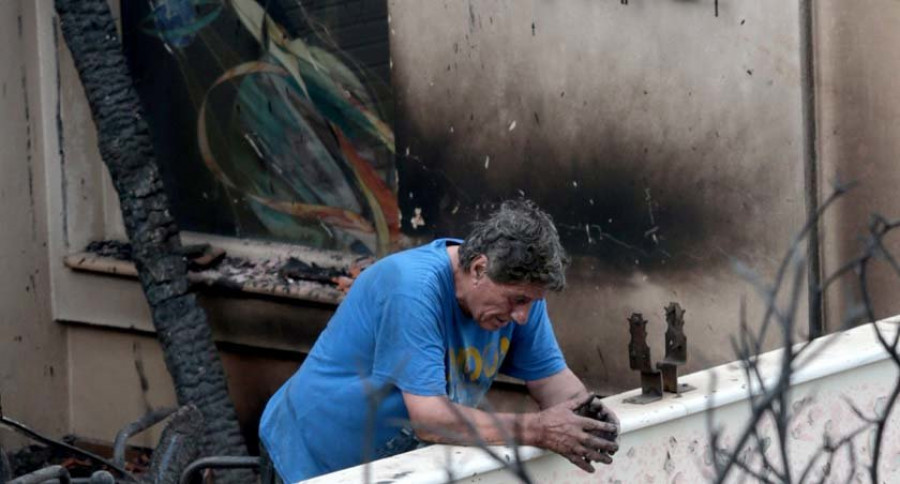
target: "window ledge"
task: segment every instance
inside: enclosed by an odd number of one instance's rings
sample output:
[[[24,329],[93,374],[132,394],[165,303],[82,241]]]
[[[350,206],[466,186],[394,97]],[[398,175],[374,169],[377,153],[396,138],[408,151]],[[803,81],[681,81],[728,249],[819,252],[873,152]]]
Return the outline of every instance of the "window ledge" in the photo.
[[[225,273],[219,268],[188,272],[188,279],[193,284],[237,290],[242,292],[273,297],[336,305],[343,299],[343,293],[330,285],[308,281],[285,281],[278,275],[277,270],[264,272],[250,276],[236,276]],[[101,256],[88,252],[83,252],[64,256],[64,264],[73,270],[133,278],[137,278],[137,271],[133,262],[114,258]],[[235,268],[232,264],[228,268]]]

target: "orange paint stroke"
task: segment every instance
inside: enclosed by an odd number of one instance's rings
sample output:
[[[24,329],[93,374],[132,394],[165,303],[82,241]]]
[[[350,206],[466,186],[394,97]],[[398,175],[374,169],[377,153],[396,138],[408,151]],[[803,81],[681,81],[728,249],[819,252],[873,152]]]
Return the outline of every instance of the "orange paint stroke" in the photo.
[[[334,127],[335,132],[344,156],[355,170],[357,176],[365,187],[372,192],[384,216],[391,235],[392,241],[399,232],[399,208],[395,193],[382,179],[370,164],[360,156],[354,147],[338,128]]]

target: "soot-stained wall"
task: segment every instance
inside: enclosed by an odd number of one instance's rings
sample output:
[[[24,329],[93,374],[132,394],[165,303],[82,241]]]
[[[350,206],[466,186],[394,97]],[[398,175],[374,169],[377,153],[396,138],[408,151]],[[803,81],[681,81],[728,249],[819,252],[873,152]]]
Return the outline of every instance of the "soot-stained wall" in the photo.
[[[746,297],[749,323],[757,325],[761,303],[732,265],[737,260],[769,279],[804,219],[804,195],[798,7],[791,1],[719,2],[718,17],[712,1],[603,2],[580,0],[562,2],[393,0],[389,2],[393,90],[396,98],[395,130],[402,232],[416,239],[465,234],[471,221],[487,214],[500,200],[525,195],[550,211],[573,258],[567,291],[550,297],[550,313],[570,366],[593,387],[608,391],[636,386],[638,378],[628,370],[626,317],[637,311],[647,317],[654,359],[661,359],[665,304],[676,300],[686,309],[689,356],[688,371],[733,358],[729,339],[738,329],[740,301]]]

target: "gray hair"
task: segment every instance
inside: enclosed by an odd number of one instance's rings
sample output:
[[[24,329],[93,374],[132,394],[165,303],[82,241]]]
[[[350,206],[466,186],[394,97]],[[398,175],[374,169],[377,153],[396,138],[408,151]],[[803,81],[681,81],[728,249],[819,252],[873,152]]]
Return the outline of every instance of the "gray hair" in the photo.
[[[485,221],[475,222],[472,231],[459,248],[460,263],[464,270],[469,270],[474,259],[483,254],[488,258],[487,274],[493,282],[506,284],[538,284],[551,291],[561,291],[566,286],[565,269],[569,260],[560,242],[558,233],[550,216],[529,200],[507,200]]]

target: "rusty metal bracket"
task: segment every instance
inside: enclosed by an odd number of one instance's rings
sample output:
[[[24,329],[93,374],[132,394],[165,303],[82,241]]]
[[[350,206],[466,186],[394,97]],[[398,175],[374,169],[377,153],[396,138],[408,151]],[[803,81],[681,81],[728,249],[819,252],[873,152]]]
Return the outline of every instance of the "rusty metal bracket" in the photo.
[[[647,334],[646,327],[647,322],[640,313],[634,313],[628,319],[631,338],[629,345],[629,357],[630,369],[641,371],[641,384],[642,394],[625,399],[624,403],[645,404],[662,399],[663,386],[660,372],[654,369],[651,363],[650,349],[646,341]]]
[[[696,389],[692,386],[684,383],[678,383],[677,370],[677,364],[665,362],[658,362],[657,367],[660,371],[662,375],[662,386],[664,391],[669,393],[680,394]]]
[[[666,314],[667,330],[665,334],[665,346],[666,352],[664,360],[656,364],[657,368],[662,372],[663,390],[667,392],[678,394],[696,389],[692,385],[678,383],[677,367],[687,362],[687,340],[684,331],[684,311],[678,303],[672,302],[665,309]]]
[[[662,399],[663,392],[678,394],[694,390],[694,386],[678,383],[678,367],[687,362],[687,341],[684,331],[684,311],[678,303],[672,302],[665,308],[667,327],[665,338],[665,358],[654,366],[651,362],[650,348],[647,344],[646,321],[640,313],[634,313],[628,319],[631,338],[629,345],[629,363],[631,369],[641,371],[641,394],[624,400],[624,403],[645,404]]]

